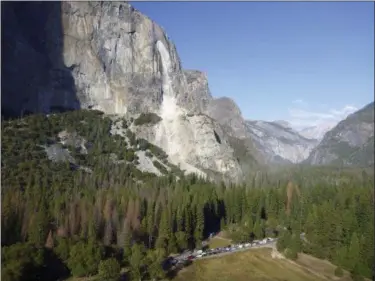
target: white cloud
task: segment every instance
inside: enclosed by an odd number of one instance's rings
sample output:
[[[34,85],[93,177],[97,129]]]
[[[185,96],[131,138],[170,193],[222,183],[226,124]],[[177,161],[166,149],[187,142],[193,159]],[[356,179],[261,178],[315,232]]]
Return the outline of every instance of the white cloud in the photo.
[[[307,103],[301,99],[296,99],[298,100],[295,100],[291,103],[302,106],[307,106]]]
[[[294,101],[293,103],[294,107],[289,108],[288,112],[289,114],[289,120],[286,120],[291,123],[294,128],[299,129],[314,126],[334,126],[340,121],[346,118],[350,114],[358,110],[358,108],[352,105],[347,105],[342,108],[332,108],[328,110],[323,110],[323,106],[318,106],[318,109],[310,109],[306,102],[301,103]]]

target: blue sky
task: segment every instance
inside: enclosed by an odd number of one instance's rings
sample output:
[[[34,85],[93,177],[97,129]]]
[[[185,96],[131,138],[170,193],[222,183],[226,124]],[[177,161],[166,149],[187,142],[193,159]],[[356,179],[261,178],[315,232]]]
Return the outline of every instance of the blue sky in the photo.
[[[246,119],[277,120],[288,120],[298,128],[326,122],[334,122],[374,100],[374,3],[366,2],[204,2],[132,2],[133,6],[162,26],[176,46],[184,68],[202,70],[207,74],[211,91],[215,97],[228,96],[236,101]]]

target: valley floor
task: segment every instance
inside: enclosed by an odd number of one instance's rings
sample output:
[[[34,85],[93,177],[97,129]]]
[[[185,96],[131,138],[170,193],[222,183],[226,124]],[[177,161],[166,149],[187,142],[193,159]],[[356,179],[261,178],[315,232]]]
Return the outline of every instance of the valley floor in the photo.
[[[272,249],[256,249],[222,257],[196,261],[190,266],[182,270],[173,280],[176,281],[266,281],[326,281],[330,280],[345,281],[349,281],[352,279],[347,275],[341,278],[335,277],[334,274],[335,266],[329,263],[304,254],[300,254],[299,259],[295,262],[281,258],[272,258]]]

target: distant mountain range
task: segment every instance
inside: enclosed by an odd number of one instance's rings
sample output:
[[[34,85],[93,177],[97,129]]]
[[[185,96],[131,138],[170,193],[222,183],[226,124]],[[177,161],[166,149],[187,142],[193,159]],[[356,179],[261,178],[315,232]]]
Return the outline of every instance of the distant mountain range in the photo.
[[[303,136],[291,127],[289,123],[284,121],[277,121],[273,122],[250,120],[246,121],[247,128],[256,147],[261,153],[266,160],[267,163],[272,164],[295,163],[301,162],[307,158],[312,150],[318,143],[318,139],[310,139]]]
[[[256,148],[265,159],[268,164],[281,164],[302,163],[313,165],[347,165],[364,166],[373,165],[374,161],[374,103],[372,102],[363,108],[352,114],[345,119],[338,123],[330,122],[317,125],[298,130],[294,128],[289,122],[281,120],[271,122],[256,120],[250,120],[246,121],[247,129]]]
[[[298,133],[303,136],[309,139],[315,139],[320,140],[324,138],[325,133],[332,129],[338,123],[332,122],[328,122],[330,123],[323,123],[316,126],[313,126],[301,129],[302,130],[298,130]]]
[[[350,115],[344,120],[340,122],[333,128],[324,135],[324,137],[317,147],[315,147],[304,163],[315,165],[332,165],[355,166],[369,166],[374,164],[374,101],[356,112]]]

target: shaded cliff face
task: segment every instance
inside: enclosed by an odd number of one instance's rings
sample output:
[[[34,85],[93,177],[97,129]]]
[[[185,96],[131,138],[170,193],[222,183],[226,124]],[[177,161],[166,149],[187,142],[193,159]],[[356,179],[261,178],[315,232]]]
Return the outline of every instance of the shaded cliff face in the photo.
[[[80,107],[80,103],[77,97],[74,79],[69,68],[64,64],[63,55],[63,30],[61,18],[61,4],[57,2],[2,2],[2,71],[2,116],[6,117],[22,115],[33,112],[47,112],[52,108],[66,108],[75,109]]]
[[[318,146],[318,140],[312,139],[308,139],[302,136],[290,127],[289,124],[282,122],[250,121],[246,121],[247,126],[249,133],[250,133],[255,145],[266,159],[268,163],[276,163],[280,164],[287,163],[299,163],[307,158],[314,147]]]
[[[23,110],[34,112],[46,112],[53,107],[72,108],[92,108],[101,110],[107,113],[135,113],[154,110],[160,106],[162,99],[162,67],[161,56],[156,43],[160,41],[170,58],[170,68],[173,87],[176,95],[184,91],[184,78],[175,47],[168,39],[160,27],[126,3],[118,2],[20,2],[16,3],[2,3],[3,26],[3,71],[5,83],[2,96],[5,102],[3,107],[19,114]]]
[[[311,153],[306,162],[307,163],[315,165],[321,165],[334,164],[348,166],[352,165],[357,166],[366,166],[374,164],[374,104],[373,102],[360,110],[350,115],[331,130],[326,133],[323,139],[320,143]]]
[[[208,86],[207,78],[199,71],[183,71],[174,45],[167,37],[162,28],[125,2],[38,2],[22,3],[10,2],[3,6],[3,48],[3,73],[6,84],[2,93],[3,109],[18,115],[26,111],[46,113],[54,109],[62,110],[80,108],[89,108],[101,110],[108,114],[125,114],[137,117],[140,113],[153,112],[162,118],[157,125],[133,126],[133,130],[164,149],[173,163],[183,165],[192,170],[196,167],[228,175],[233,179],[240,179],[243,173],[225,133],[215,120],[204,114],[212,98]]]

